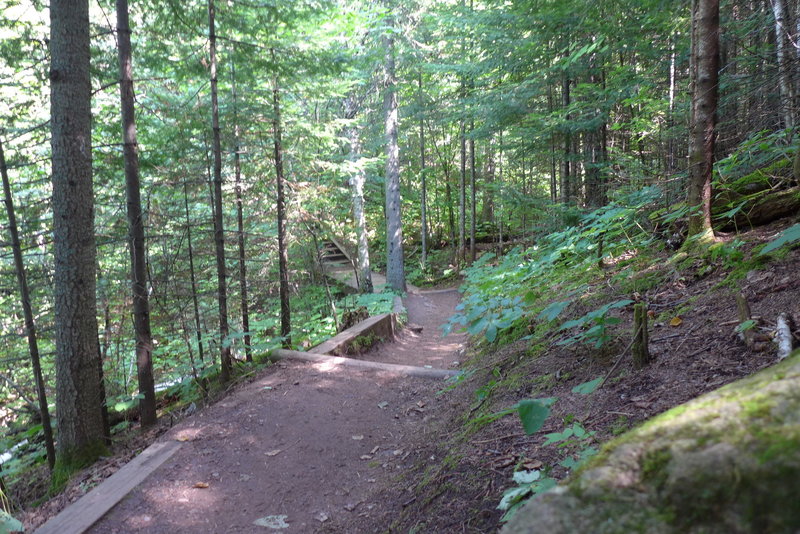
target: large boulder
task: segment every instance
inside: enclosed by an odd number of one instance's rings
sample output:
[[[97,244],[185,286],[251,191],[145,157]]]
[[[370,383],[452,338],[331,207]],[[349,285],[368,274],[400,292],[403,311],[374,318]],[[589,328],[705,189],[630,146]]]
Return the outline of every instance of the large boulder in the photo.
[[[594,460],[566,484],[558,487],[526,504],[502,530],[502,534],[559,533],[703,533],[714,534],[751,533],[800,533],[800,350],[796,352],[779,364],[670,410],[608,444]]]

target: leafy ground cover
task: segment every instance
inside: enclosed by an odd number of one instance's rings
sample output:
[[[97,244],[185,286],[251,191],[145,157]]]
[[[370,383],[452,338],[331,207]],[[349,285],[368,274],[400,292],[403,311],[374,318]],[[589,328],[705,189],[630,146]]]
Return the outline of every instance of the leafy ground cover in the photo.
[[[778,314],[788,313],[799,319],[800,285],[795,274],[800,255],[791,219],[743,234],[722,235],[704,254],[692,256],[663,249],[649,239],[637,210],[645,205],[634,203],[613,206],[584,219],[583,225],[546,238],[527,249],[518,249],[501,258],[487,256],[467,271],[464,299],[445,329],[455,331],[462,327],[475,336],[467,366],[472,371],[443,391],[451,411],[445,428],[429,428],[421,441],[427,444],[427,457],[442,460],[423,463],[385,494],[405,484],[407,500],[414,495],[414,503],[387,510],[383,520],[364,531],[441,532],[492,532],[512,515],[519,504],[566,478],[606,442],[661,412],[775,363],[775,349],[770,342],[751,350],[741,340],[735,296],[741,292],[750,304],[754,316],[752,327],[769,340]],[[629,350],[633,327],[633,303],[647,304],[652,364],[640,370],[634,367]],[[627,243],[599,254],[599,225],[611,224]],[[520,407],[534,401],[547,408],[546,418],[529,428]]]

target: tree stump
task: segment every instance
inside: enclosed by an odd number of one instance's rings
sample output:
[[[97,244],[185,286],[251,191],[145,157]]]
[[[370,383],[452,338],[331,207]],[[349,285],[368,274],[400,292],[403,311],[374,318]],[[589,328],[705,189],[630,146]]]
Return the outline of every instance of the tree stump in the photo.
[[[742,293],[738,293],[735,297],[737,305],[739,324],[742,325],[746,325],[739,330],[739,336],[748,348],[754,348],[755,342],[755,330],[753,330],[751,326],[745,324],[753,320],[752,319],[750,308],[746,299]]]
[[[647,307],[644,303],[639,303],[634,306],[634,338],[632,346],[632,355],[635,368],[642,369],[651,362],[652,358],[649,352],[648,344],[649,344]]]

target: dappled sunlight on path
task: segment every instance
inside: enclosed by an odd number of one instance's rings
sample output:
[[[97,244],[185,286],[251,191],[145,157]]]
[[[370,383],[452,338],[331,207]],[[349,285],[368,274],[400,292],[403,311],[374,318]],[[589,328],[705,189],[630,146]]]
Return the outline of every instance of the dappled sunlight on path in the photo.
[[[183,441],[183,447],[94,526],[89,532],[104,534],[136,532],[160,533],[255,532],[278,528],[287,533],[324,532],[360,532],[358,524],[380,514],[388,503],[374,500],[375,490],[421,460],[418,451],[408,448],[405,437],[418,432],[420,423],[438,419],[436,392],[444,386],[441,380],[414,378],[383,372],[327,364],[283,361],[267,369],[259,378],[234,390],[228,397],[179,424],[162,438]],[[406,299],[410,322],[421,327],[421,332],[403,331],[396,342],[383,344],[359,358],[403,364],[453,369],[461,356],[463,334],[442,338],[440,327],[452,313],[459,296],[456,291],[429,295],[413,294]]]

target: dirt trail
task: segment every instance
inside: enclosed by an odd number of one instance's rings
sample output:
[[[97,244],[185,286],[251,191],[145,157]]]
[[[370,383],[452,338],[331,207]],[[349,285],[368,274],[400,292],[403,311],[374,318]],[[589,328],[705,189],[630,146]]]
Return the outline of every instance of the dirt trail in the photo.
[[[138,532],[163,533],[307,532],[361,532],[359,525],[369,520],[387,504],[374,501],[375,489],[385,485],[419,458],[407,444],[423,422],[436,417],[437,392],[443,382],[339,367],[330,371],[319,365],[288,361],[277,364],[218,403],[189,418],[160,438],[186,440],[181,449],[89,530],[97,534]],[[440,326],[453,311],[459,295],[454,291],[412,295],[406,300],[410,322],[424,327],[421,333],[403,331],[396,342],[384,344],[359,358],[450,369],[460,357],[464,335],[441,336]]]

